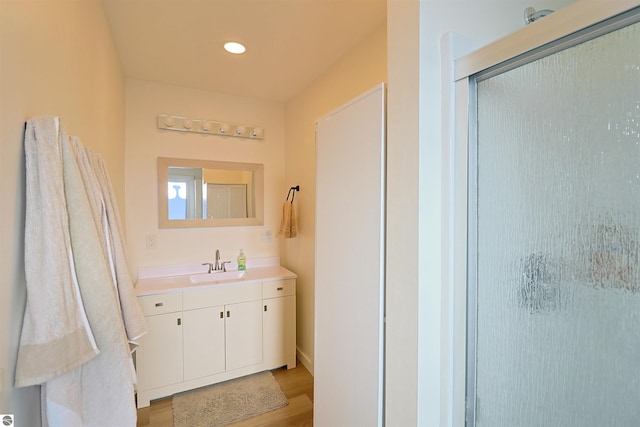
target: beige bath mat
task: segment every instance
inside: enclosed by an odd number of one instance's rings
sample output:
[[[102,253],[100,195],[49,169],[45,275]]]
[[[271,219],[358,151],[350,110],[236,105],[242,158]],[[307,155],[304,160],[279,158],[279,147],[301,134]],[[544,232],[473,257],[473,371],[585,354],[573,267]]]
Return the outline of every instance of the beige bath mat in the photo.
[[[173,398],[173,405],[174,427],[215,427],[222,426],[256,416],[287,405],[288,401],[271,373],[268,371],[177,394]]]

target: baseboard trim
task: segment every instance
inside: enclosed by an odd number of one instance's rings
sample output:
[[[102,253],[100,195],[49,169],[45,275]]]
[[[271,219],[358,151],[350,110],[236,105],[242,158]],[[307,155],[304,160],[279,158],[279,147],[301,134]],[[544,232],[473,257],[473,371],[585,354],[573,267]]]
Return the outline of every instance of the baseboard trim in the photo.
[[[303,352],[297,347],[296,348],[296,354],[297,358],[300,362],[310,373],[313,377],[314,372],[313,371],[313,363],[311,359]]]

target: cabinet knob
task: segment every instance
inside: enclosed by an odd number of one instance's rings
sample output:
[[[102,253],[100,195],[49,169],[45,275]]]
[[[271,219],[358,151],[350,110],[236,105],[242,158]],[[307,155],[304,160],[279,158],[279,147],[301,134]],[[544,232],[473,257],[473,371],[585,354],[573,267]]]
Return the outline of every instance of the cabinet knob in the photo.
[[[155,307],[162,307],[164,304],[161,302],[157,303],[155,303]]]
[[[277,291],[281,291],[285,288],[282,287],[277,287]]]
[[[177,321],[177,325],[180,326],[181,324],[181,318],[178,318]]]
[[[264,312],[267,312],[267,305],[264,305]]]
[[[220,315],[221,320],[223,317],[224,319],[224,314],[221,310]]]
[[[230,317],[230,311],[227,311],[227,317]]]

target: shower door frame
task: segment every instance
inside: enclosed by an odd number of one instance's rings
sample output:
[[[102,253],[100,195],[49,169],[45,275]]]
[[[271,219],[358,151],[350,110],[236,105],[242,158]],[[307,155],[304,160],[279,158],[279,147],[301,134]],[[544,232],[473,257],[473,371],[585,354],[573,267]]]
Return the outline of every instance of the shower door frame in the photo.
[[[476,403],[475,386],[476,275],[477,226],[475,222],[476,192],[469,189],[475,189],[476,177],[475,163],[477,140],[476,82],[500,74],[509,70],[631,24],[640,20],[640,1],[620,0],[613,2],[601,2],[590,0],[581,0],[526,27],[521,30],[456,60],[454,64],[454,84],[451,96],[454,107],[453,122],[451,128],[453,145],[446,155],[443,164],[449,164],[450,168],[445,179],[452,192],[449,202],[444,204],[445,217],[452,218],[447,232],[449,241],[449,287],[453,289],[452,304],[444,309],[449,312],[452,323],[448,330],[450,347],[447,351],[452,362],[447,387],[450,404],[447,416],[453,426],[475,426]]]

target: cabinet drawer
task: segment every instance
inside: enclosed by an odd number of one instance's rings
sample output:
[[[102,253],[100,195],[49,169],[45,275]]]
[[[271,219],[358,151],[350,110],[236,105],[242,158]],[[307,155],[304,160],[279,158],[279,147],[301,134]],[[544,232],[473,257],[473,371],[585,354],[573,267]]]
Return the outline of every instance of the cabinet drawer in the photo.
[[[280,280],[267,282],[263,282],[263,298],[266,299],[291,295],[295,295],[295,287],[296,283],[295,279],[288,279],[286,280]]]
[[[143,296],[139,297],[139,301],[143,312],[145,316],[155,315],[174,312],[182,310],[182,294],[178,292],[176,293],[167,293]]]
[[[218,285],[210,288],[195,290],[183,291],[183,310],[189,310],[222,305],[231,304],[262,299],[262,290],[260,282],[256,283],[238,283],[227,285]]]

